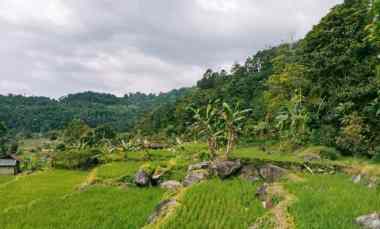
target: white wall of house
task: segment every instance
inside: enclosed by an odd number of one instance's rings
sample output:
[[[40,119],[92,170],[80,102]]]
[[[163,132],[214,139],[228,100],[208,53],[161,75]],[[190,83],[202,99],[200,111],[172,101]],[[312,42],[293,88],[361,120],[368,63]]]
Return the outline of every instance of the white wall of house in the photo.
[[[16,170],[12,167],[0,167],[0,175],[14,175],[15,171]]]

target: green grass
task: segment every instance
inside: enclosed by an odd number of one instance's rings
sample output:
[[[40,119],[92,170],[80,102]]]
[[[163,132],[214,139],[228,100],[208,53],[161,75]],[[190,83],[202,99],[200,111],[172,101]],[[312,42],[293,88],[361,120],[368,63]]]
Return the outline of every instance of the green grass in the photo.
[[[77,185],[81,184],[85,180],[87,173],[85,172],[57,170],[52,170],[18,178],[18,180],[0,188],[0,207],[1,205],[0,213],[7,209],[29,204],[40,200],[56,198],[60,197],[73,191]]]
[[[60,198],[53,200],[39,202],[29,208],[27,207],[19,209],[15,209],[0,215],[0,224],[2,229],[64,229],[68,228],[87,229],[100,228],[98,229],[140,228],[146,223],[147,219],[152,212],[154,208],[159,202],[163,194],[162,189],[152,188],[148,189],[130,188],[124,189],[113,187],[107,187],[95,186],[84,192],[79,192],[64,198]]]
[[[109,179],[118,179],[127,176],[133,176],[138,170],[143,163],[144,162],[133,161],[129,161],[127,162],[116,162],[104,165],[99,167],[97,171],[97,178],[104,180]]]
[[[3,184],[4,184],[14,179],[16,177],[12,176],[0,176],[0,185]]]
[[[345,175],[336,175],[332,176],[322,175],[316,175],[314,176],[308,176],[306,182],[294,183],[287,184],[288,189],[297,196],[298,201],[291,206],[290,213],[294,216],[297,228],[303,229],[323,229],[328,228],[343,229],[360,228],[353,223],[355,218],[359,216],[375,212],[380,210],[380,191],[375,189],[369,189],[362,185],[353,184],[349,177]]]
[[[264,210],[256,198],[254,194],[258,186],[237,179],[222,181],[216,179],[208,182],[196,185],[187,190],[181,200],[181,204],[172,216],[160,228],[192,228],[196,229],[201,228],[213,228],[217,229],[222,228],[226,229],[231,228],[246,228],[255,222],[256,219],[264,214]]]
[[[270,153],[260,150],[259,147],[245,147],[243,148],[239,148],[234,151],[232,155],[233,157],[240,158],[253,159],[270,160],[275,161],[296,162],[302,162],[302,159],[298,158],[295,154],[286,153],[270,152]]]

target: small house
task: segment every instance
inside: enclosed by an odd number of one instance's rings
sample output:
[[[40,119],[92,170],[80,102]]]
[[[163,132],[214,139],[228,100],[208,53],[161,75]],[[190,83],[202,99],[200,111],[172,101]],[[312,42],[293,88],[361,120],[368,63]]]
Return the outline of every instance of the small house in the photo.
[[[20,160],[16,157],[11,155],[7,155],[9,156],[0,157],[0,176],[3,175],[15,175],[19,173],[20,171]]]

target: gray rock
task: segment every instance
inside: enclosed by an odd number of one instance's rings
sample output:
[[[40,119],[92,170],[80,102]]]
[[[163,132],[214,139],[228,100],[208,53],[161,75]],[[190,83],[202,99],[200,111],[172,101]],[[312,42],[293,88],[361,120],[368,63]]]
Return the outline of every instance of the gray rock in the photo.
[[[240,178],[244,179],[251,182],[255,182],[260,180],[260,175],[257,168],[253,165],[246,165],[244,166],[243,166],[240,172]]]
[[[255,194],[255,197],[261,201],[266,201],[267,199],[268,194],[267,190],[268,188],[268,184],[264,183],[264,184],[260,186],[257,190]]]
[[[362,176],[360,173],[359,175],[353,176],[352,179],[353,183],[357,184],[361,182],[362,178]]]
[[[151,179],[150,174],[149,174],[142,170],[138,171],[135,175],[134,181],[137,186],[144,187],[149,186],[151,182]]]
[[[191,165],[188,167],[188,171],[197,170],[204,169],[208,169],[210,165],[210,162],[206,161],[205,162],[201,162],[196,164]]]
[[[204,180],[208,179],[209,175],[209,172],[206,170],[193,170],[188,173],[183,182],[183,185],[186,187],[196,183],[198,183]]]
[[[360,225],[362,228],[371,229],[380,229],[380,214],[378,213],[374,213],[372,214],[366,215],[356,218],[356,223]]]
[[[259,172],[261,176],[265,181],[270,182],[275,182],[282,178],[283,176],[287,174],[288,171],[287,170],[277,166],[270,164],[262,166],[259,170]]]
[[[168,180],[170,181],[166,181],[160,184],[160,187],[166,189],[173,190],[177,190],[183,187],[181,183],[177,181],[173,180]]]
[[[308,155],[304,155],[303,158],[304,161],[307,162],[320,161],[321,159],[322,158],[318,155],[314,154],[310,154]]]
[[[163,217],[168,213],[171,208],[173,208],[177,205],[177,201],[174,199],[169,199],[161,202],[155,209],[153,213],[149,216],[148,220],[148,224],[153,224],[157,222],[157,220]]]
[[[242,165],[239,159],[235,161],[215,161],[211,166],[211,168],[215,175],[219,176],[220,178],[224,179],[230,176],[235,174],[236,172],[242,168]]]

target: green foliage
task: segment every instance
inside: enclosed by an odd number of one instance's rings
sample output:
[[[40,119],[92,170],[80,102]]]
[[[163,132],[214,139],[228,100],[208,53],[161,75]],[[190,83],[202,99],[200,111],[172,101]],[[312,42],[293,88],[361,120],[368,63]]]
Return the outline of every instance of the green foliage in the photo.
[[[338,149],[339,149],[346,154],[352,154],[350,155],[365,153],[363,152],[367,149],[366,146],[367,141],[366,136],[366,132],[368,129],[364,122],[362,117],[358,116],[357,112],[347,116],[342,119],[342,128],[338,138],[337,138],[336,142]]]
[[[4,155],[6,153],[7,149],[6,142],[7,144],[7,129],[3,122],[0,122],[0,156]]]
[[[74,169],[88,169],[94,166],[99,164],[101,160],[102,153],[103,152],[98,149],[94,148],[73,148],[65,151],[56,153],[56,154],[53,160],[53,167],[57,168]]]

